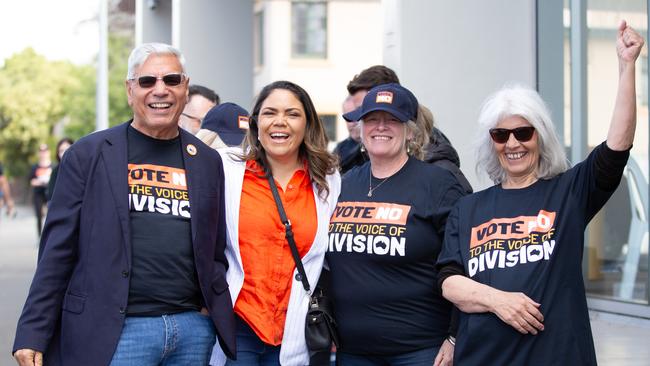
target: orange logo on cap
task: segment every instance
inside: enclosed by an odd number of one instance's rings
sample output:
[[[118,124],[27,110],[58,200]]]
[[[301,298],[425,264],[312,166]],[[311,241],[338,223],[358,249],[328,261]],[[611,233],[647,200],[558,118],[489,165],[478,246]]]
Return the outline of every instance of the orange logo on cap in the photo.
[[[249,127],[249,117],[247,116],[240,116],[242,115],[238,116],[238,124],[240,129],[248,129]]]
[[[388,91],[381,91],[383,92],[378,92],[376,98],[376,103],[385,103],[392,104],[393,100],[393,93]]]

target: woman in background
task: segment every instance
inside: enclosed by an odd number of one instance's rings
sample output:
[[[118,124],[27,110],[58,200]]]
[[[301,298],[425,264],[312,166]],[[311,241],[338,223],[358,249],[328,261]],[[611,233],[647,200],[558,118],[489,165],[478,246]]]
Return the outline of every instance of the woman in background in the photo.
[[[59,165],[63,156],[66,151],[74,142],[74,140],[70,138],[65,137],[60,139],[57,145],[56,149],[57,153],[56,157],[57,161],[57,165],[53,167],[48,184],[46,194],[48,202],[50,201],[53,195],[57,177],[58,173]]]

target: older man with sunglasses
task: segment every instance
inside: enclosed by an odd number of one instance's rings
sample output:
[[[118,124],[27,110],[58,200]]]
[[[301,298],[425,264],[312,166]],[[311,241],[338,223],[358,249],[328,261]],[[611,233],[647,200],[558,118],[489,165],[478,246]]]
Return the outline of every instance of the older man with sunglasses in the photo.
[[[229,356],[234,356],[234,321],[230,296],[226,279],[224,200],[222,163],[218,154],[186,131],[179,129],[178,119],[187,101],[189,80],[185,73],[184,58],[178,50],[168,45],[152,43],[136,47],[129,58],[126,90],[134,119],[116,127],[86,136],[73,145],[66,153],[60,166],[57,186],[42,236],[40,259],[16,332],[14,356],[20,365],[206,365],[216,338]]]

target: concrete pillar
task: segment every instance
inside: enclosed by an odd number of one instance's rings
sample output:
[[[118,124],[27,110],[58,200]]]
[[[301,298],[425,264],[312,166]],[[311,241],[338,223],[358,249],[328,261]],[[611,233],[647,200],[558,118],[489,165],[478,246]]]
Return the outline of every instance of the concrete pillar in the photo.
[[[253,96],[253,0],[173,0],[172,44],[179,48],[186,56],[186,66],[191,83],[203,85],[215,90],[220,96],[222,101],[234,102],[247,109],[251,107]]]
[[[472,144],[477,118],[482,103],[487,96],[508,82],[515,82],[532,87],[536,87],[536,41],[535,0],[498,0],[486,1],[466,0],[444,1],[414,0],[384,0],[385,16],[384,55],[385,64],[397,72],[401,82],[415,93],[420,102],[432,110],[438,127],[450,138],[461,158],[461,168],[476,190],[493,185],[485,175],[480,181],[475,172],[475,161]]]
[[[136,45],[144,43],[157,42],[172,44],[172,0],[136,0],[136,28],[135,41]]]

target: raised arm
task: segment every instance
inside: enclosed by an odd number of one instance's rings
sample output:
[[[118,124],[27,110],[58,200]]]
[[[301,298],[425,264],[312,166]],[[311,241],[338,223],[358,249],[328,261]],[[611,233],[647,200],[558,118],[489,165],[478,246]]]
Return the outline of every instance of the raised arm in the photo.
[[[639,55],[644,44],[644,38],[632,28],[623,20],[619,25],[616,44],[616,48],[619,64],[619,82],[613,114],[607,138],[607,145],[611,150],[622,151],[629,149],[632,145],[636,126],[636,101],[635,78],[635,63]]]

